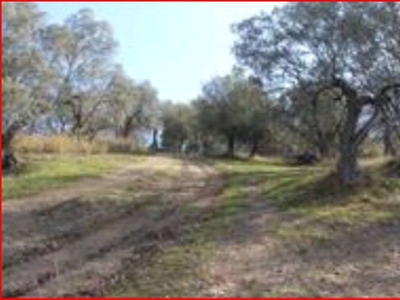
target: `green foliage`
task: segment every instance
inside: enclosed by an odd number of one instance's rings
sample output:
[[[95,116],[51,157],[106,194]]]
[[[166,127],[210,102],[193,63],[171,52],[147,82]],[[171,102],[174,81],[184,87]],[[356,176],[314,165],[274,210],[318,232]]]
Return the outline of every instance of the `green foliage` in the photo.
[[[183,104],[164,103],[163,110],[162,120],[163,124],[162,145],[167,148],[172,148],[176,149],[180,151],[184,143],[190,140],[195,138],[195,130],[194,125],[195,112],[192,106]]]
[[[115,66],[114,55],[117,45],[110,26],[107,22],[96,19],[90,9],[83,9],[70,16],[61,24],[47,24],[37,6],[31,3],[4,3],[2,13],[2,63],[3,67],[2,78],[3,140],[7,148],[16,133],[22,129],[50,133],[71,133],[79,136],[83,135],[93,139],[100,130],[115,130],[117,135],[126,137],[136,129],[157,127],[159,118],[157,92],[149,82],[136,83],[125,74],[121,68]]]
[[[338,173],[343,182],[351,182],[359,176],[357,161],[359,148],[377,122],[381,113],[387,122],[397,123],[398,115],[393,113],[398,107],[398,93],[389,94],[400,86],[399,77],[400,62],[397,54],[400,46],[398,30],[384,29],[385,27],[398,28],[400,24],[398,4],[376,3],[297,3],[285,5],[269,14],[263,13],[236,24],[233,28],[238,37],[234,50],[238,61],[264,80],[268,89],[278,91],[276,96],[283,97],[282,110],[290,113],[285,123],[291,130],[300,135],[306,142],[319,148],[321,154],[329,153],[338,140],[340,156],[338,167]],[[299,101],[295,98],[306,99],[299,108]],[[328,101],[333,104],[324,108],[323,103]]]
[[[198,111],[198,121],[202,130],[208,133],[227,138],[230,155],[234,155],[234,145],[236,140],[248,141],[251,140],[257,141],[263,137],[268,128],[269,114],[271,105],[268,100],[267,96],[263,93],[261,87],[245,77],[242,73],[236,72],[231,75],[223,77],[216,77],[203,86],[203,92],[199,99],[195,102],[195,106]]]
[[[275,85],[292,85],[318,81],[329,82],[333,76],[340,78],[345,78],[355,85],[360,86],[369,86],[371,72],[381,64],[380,58],[387,50],[378,46],[378,37],[382,32],[375,26],[371,26],[371,22],[384,22],[389,26],[389,21],[376,18],[376,12],[384,10],[388,4],[375,3],[292,3],[275,10],[270,14],[259,14],[234,26],[234,30],[238,34],[239,38],[234,48],[238,60],[250,68],[260,76]],[[379,86],[379,82],[374,83]]]
[[[4,3],[2,6],[2,133],[12,135],[13,132],[29,124],[45,109],[46,89],[51,79],[51,74],[47,66],[45,58],[40,48],[41,47],[39,33],[43,28],[43,14],[39,12],[36,5],[31,3]]]
[[[62,123],[64,127],[70,123],[72,132],[81,134],[94,129],[91,123],[95,118],[96,114],[106,102],[105,96],[110,84],[112,74],[111,71],[113,55],[117,44],[113,37],[110,25],[106,22],[95,20],[93,12],[87,9],[83,9],[67,18],[63,25],[51,25],[46,27],[42,34],[43,43],[42,47],[45,54],[49,59],[49,64],[56,77],[56,81],[52,87],[52,96],[53,109],[56,115],[57,121]]]
[[[158,116],[158,106],[157,91],[153,88],[149,82],[144,82],[140,84],[136,83],[123,72],[122,68],[117,68],[114,74],[111,84],[108,96],[109,100],[109,108],[112,118],[111,126],[115,127],[116,133],[119,136],[126,138],[135,130],[145,128],[151,128],[157,125],[156,123]]]
[[[338,131],[344,110],[342,103],[337,101],[330,101],[336,94],[332,91],[327,91],[319,96],[320,101],[314,101],[314,96],[316,93],[315,87],[312,83],[309,88],[296,87],[285,92],[280,98],[281,104],[279,105],[280,113],[276,121],[277,124],[284,128],[291,133],[288,138],[293,141],[290,136],[294,136],[298,140],[297,144],[304,144],[301,148],[317,149],[321,156],[326,157],[333,153],[337,147]]]

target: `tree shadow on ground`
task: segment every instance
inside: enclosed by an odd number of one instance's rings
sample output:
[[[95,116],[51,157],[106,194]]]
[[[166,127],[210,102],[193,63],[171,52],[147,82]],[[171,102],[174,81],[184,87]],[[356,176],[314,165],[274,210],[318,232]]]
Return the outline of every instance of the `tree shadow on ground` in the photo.
[[[379,178],[366,177],[362,182],[352,186],[341,186],[334,175],[328,172],[318,172],[314,169],[303,170],[288,168],[277,171],[232,172],[227,178],[226,189],[236,191],[221,198],[218,206],[203,224],[204,228],[210,227],[208,237],[222,249],[241,248],[233,257],[229,259],[229,250],[220,250],[226,253],[228,266],[243,263],[245,269],[237,269],[236,273],[247,274],[233,280],[237,284],[227,296],[349,296],[397,296],[400,289],[400,255],[396,256],[400,247],[400,199],[396,191],[399,187],[399,180],[390,181],[379,173]],[[246,260],[235,262],[235,258],[251,251],[252,247],[265,249]],[[270,271],[278,269],[293,269],[284,276],[279,272]],[[271,250],[267,245],[271,240],[280,246]],[[254,270],[255,276],[249,282],[241,279],[251,277]],[[253,271],[248,269],[248,265],[256,266]],[[279,281],[287,275],[284,284]],[[260,273],[269,274],[262,277]]]

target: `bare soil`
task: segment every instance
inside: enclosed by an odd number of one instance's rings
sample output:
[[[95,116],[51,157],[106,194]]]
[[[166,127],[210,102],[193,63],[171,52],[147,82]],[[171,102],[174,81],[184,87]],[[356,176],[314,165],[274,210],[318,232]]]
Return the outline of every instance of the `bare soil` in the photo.
[[[134,164],[112,175],[99,179],[90,179],[81,181],[72,188],[46,192],[33,197],[3,203],[3,288],[2,293],[4,297],[37,296],[102,296],[116,280],[120,280],[128,266],[142,264],[160,249],[164,240],[176,239],[181,217],[180,208],[189,201],[204,202],[205,208],[213,203],[209,200],[221,189],[222,182],[212,168],[169,158],[153,157],[142,162]]]

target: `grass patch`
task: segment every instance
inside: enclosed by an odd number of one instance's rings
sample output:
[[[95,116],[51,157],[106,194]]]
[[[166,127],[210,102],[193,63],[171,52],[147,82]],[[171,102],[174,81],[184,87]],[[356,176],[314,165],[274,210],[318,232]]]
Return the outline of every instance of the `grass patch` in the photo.
[[[199,271],[199,262],[204,259],[212,253],[208,245],[191,244],[183,246],[176,246],[165,249],[164,251],[153,257],[147,266],[143,268],[132,278],[129,281],[115,289],[108,297],[187,297],[195,297],[199,295],[204,288]]]
[[[39,155],[35,156],[31,155],[26,157],[20,171],[16,174],[12,174],[2,177],[2,200],[18,198],[39,193],[44,190],[59,188],[84,178],[97,177],[122,167],[128,163],[134,162],[136,158],[131,156],[117,155],[93,155],[85,156],[63,155]]]
[[[344,186],[338,183],[331,166],[292,167],[278,164],[275,160],[260,163],[241,161],[225,161],[216,162],[216,167],[228,174],[227,188],[224,193],[227,197],[223,201],[226,212],[233,212],[238,216],[247,212],[248,208],[257,203],[263,203],[272,208],[277,209],[276,222],[271,230],[273,235],[286,241],[316,241],[334,238],[336,232],[341,234],[343,229],[355,231],[372,224],[398,222],[400,214],[400,197],[396,196],[400,191],[400,179],[386,176],[382,169],[383,161],[367,163],[363,162],[365,166],[365,177],[359,184],[352,186]],[[257,196],[252,198],[250,191],[256,191]]]

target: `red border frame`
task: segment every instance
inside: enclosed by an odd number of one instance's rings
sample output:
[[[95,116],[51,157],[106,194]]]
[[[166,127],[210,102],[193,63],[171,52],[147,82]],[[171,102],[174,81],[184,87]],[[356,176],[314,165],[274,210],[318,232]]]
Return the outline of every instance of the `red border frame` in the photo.
[[[230,0],[217,0],[219,1],[211,0],[191,0],[187,1],[183,0],[158,0],[154,1],[150,0],[139,1],[119,0],[115,1],[99,0],[95,1],[91,0],[87,1],[73,0],[70,1],[60,0],[53,1],[49,0],[43,0],[34,2],[272,2],[274,1],[268,1],[252,0],[248,1]],[[335,1],[328,0],[316,1],[308,1],[303,0],[299,1],[288,1],[291,2],[337,2]],[[1,2],[33,2],[33,1],[22,0],[8,1],[1,0]],[[173,299],[190,299],[207,300],[210,298],[170,298]],[[223,298],[228,300],[245,299],[261,299],[259,298]],[[113,299],[148,299],[146,298],[110,298]],[[382,2],[400,2],[400,0],[387,0]],[[0,263],[2,263],[2,247],[0,250]],[[57,298],[60,299],[87,299],[85,298]],[[293,298],[296,299],[302,299],[307,300],[316,298]],[[349,1],[342,1],[345,2],[360,2],[355,0],[351,0]],[[372,0],[362,1],[363,2],[378,2]],[[365,299],[363,298],[342,298],[345,299]],[[371,299],[391,299],[389,298],[368,298]],[[47,299],[45,298],[25,298],[28,299]],[[338,298],[320,298],[323,299],[331,299],[333,300]],[[1,233],[2,231],[2,221],[0,224]],[[108,299],[106,298],[90,298],[93,299]],[[275,2],[289,2],[280,0]],[[0,272],[0,276],[2,279],[2,269]],[[394,299],[400,299],[400,293],[398,298],[391,298]],[[264,299],[276,299],[274,298],[261,298]],[[2,145],[2,137],[0,137],[0,141]],[[4,298],[7,299],[18,299],[16,298]],[[155,299],[166,299],[164,298],[152,298]],[[279,298],[282,299],[292,299],[290,298]],[[2,177],[2,170],[0,170],[0,173]],[[0,299],[4,299],[1,294]],[[1,191],[1,200],[2,198],[2,189]],[[0,210],[2,214],[2,205]],[[2,66],[1,64],[0,69],[2,71]],[[0,186],[2,188],[2,183],[1,181]],[[0,124],[0,128],[3,126]],[[0,37],[2,34],[0,32]],[[0,57],[2,57],[1,53]],[[2,288],[2,282],[1,285]]]

